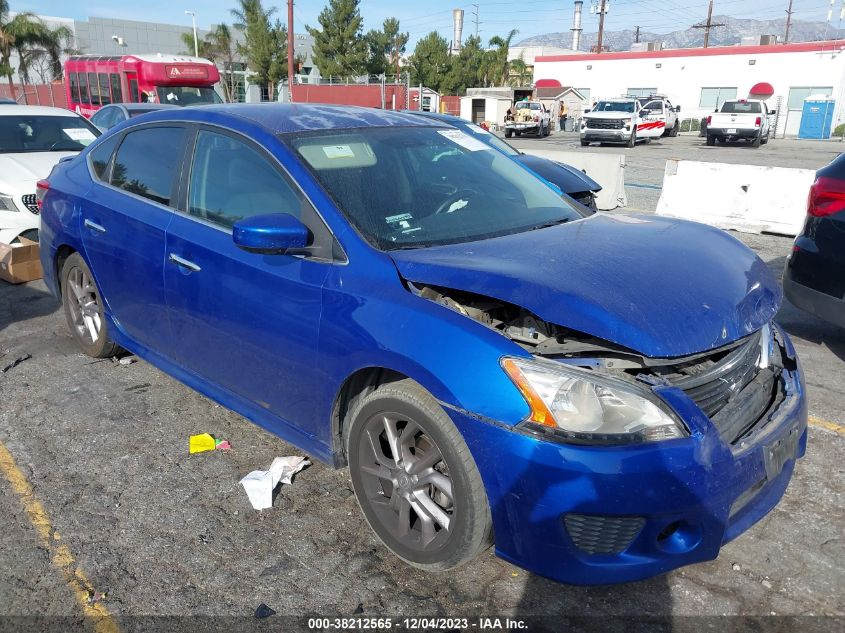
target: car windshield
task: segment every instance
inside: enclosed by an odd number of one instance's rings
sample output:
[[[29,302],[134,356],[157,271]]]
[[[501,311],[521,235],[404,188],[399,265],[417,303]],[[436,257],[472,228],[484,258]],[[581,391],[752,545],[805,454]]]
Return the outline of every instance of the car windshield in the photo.
[[[724,113],[731,113],[735,114],[742,113],[761,113],[760,102],[724,102],[721,112]]]
[[[633,113],[635,110],[635,102],[623,102],[601,101],[591,110],[594,112],[622,112]]]
[[[541,108],[539,103],[533,102],[517,102],[516,109],[523,109],[540,110]]]
[[[203,104],[209,104],[222,103],[222,100],[212,87],[177,86],[158,86],[156,89],[159,102],[163,104],[168,104],[184,106]]]
[[[55,151],[81,151],[102,133],[82,117],[74,116],[28,115],[0,115],[0,153],[44,152]]]
[[[375,247],[388,250],[467,242],[526,231],[582,218],[580,213],[537,177],[514,161],[458,129],[420,127],[398,128],[369,128],[282,136],[310,169],[353,225]]]
[[[510,156],[519,156],[520,153],[498,137],[477,125],[468,123],[466,124],[457,124],[456,127],[463,131],[471,134],[490,146]]]

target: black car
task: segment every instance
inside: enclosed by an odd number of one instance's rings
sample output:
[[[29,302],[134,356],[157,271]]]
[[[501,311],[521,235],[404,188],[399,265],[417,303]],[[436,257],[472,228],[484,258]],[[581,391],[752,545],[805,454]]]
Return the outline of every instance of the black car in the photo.
[[[16,104],[16,101],[12,99],[3,97],[0,97],[0,104],[8,104],[12,105]]]
[[[806,220],[802,233],[796,238],[791,254],[787,260],[783,278],[784,293],[791,303],[841,327],[845,327],[845,152],[816,173],[816,179],[810,190]]]

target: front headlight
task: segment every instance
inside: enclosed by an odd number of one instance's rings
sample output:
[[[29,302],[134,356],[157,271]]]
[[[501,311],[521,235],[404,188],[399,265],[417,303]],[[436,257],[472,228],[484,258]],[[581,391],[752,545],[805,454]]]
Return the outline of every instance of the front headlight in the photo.
[[[596,374],[589,370],[541,359],[505,358],[501,365],[530,405],[531,413],[523,424],[532,431],[550,433],[559,438],[573,442],[615,444],[655,441],[687,437],[688,433],[684,426],[658,398],[646,390],[618,379]]]
[[[15,204],[13,198],[2,194],[0,194],[0,211],[9,211],[18,212],[19,210]]]

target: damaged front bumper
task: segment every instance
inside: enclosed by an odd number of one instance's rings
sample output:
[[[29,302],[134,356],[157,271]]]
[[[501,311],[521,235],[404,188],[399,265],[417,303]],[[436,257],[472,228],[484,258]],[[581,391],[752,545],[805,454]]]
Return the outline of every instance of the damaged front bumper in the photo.
[[[796,459],[803,456],[806,447],[807,407],[801,370],[787,335],[777,332],[785,362],[778,395],[759,419],[738,438],[727,438],[689,395],[676,386],[656,386],[653,391],[672,407],[690,430],[689,438],[622,446],[577,445],[544,440],[456,409],[447,410],[465,437],[484,480],[493,518],[497,555],[537,574],[570,584],[604,584],[639,580],[688,564],[716,558],[722,546],[767,514],[780,500],[791,477]]]

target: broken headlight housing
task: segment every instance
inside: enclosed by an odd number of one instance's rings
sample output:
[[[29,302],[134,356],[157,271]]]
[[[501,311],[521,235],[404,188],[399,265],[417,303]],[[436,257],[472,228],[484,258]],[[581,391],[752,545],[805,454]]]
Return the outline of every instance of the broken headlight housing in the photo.
[[[531,359],[519,358],[504,358],[501,366],[526,399],[531,411],[527,419],[521,423],[526,430],[570,442],[598,444],[624,444],[665,440],[687,437],[689,432],[666,405],[649,391],[631,383],[581,368],[535,357]]]

